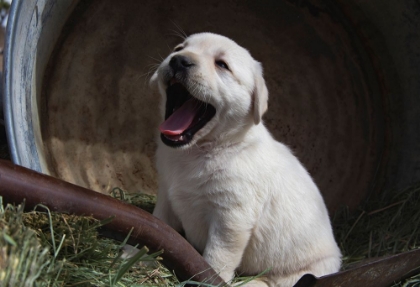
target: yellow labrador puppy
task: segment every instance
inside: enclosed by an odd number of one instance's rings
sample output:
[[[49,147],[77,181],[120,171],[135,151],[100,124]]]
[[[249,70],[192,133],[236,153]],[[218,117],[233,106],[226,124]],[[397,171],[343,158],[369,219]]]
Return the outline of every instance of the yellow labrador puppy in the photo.
[[[161,64],[151,79],[151,84],[157,86],[163,98],[162,109],[163,122],[160,126],[160,139],[157,152],[157,166],[159,177],[159,187],[157,204],[153,214],[180,232],[184,232],[187,240],[197,249],[224,280],[230,281],[236,273],[242,275],[256,275],[264,271],[269,270],[264,276],[248,284],[254,286],[292,286],[302,275],[309,273],[320,276],[338,271],[341,263],[339,249],[334,239],[328,214],[322,197],[307,171],[287,147],[273,139],[261,120],[267,108],[268,92],[263,77],[261,64],[253,59],[248,51],[226,37],[210,33],[199,33],[186,38]]]

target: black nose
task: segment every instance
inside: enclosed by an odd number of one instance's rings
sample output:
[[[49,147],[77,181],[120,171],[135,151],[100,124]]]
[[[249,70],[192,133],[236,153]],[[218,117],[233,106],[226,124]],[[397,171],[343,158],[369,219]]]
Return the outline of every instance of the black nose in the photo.
[[[193,61],[189,58],[185,56],[181,55],[176,55],[172,57],[169,63],[169,65],[173,70],[175,72],[180,71],[184,71],[191,67],[195,65]]]

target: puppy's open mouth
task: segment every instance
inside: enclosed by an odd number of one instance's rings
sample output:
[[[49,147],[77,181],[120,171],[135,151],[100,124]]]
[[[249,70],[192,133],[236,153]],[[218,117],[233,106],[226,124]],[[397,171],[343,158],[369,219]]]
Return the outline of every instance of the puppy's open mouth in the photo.
[[[201,101],[192,96],[181,83],[176,82],[171,84],[170,84],[166,91],[167,97],[165,117],[165,121],[160,125],[161,139],[167,145],[173,147],[178,147],[189,143],[192,139],[194,135],[210,121],[216,112],[215,108],[209,104]]]

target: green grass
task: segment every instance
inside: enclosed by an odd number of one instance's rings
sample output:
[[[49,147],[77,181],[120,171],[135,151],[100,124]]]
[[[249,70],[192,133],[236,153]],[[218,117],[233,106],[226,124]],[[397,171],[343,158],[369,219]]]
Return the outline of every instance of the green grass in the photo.
[[[163,267],[157,260],[159,253],[148,255],[148,250],[145,246],[134,257],[127,259],[121,258],[121,248],[125,244],[108,239],[99,237],[97,228],[107,223],[98,221],[92,218],[68,215],[51,212],[45,207],[40,205],[34,212],[24,213],[22,204],[16,207],[9,205],[5,207],[0,203],[0,286],[105,286],[171,286],[178,284],[174,275]]]
[[[10,4],[9,3],[4,1],[5,0],[0,0],[0,9],[8,9],[10,8]]]
[[[336,214],[333,223],[336,238],[343,253],[343,269],[345,270],[350,268],[355,264],[365,259],[396,254],[420,248],[420,185],[415,185],[399,192],[386,192],[380,195],[374,197],[367,202],[356,212],[351,213],[345,208]],[[399,282],[392,286],[420,286],[420,274],[403,282]]]
[[[24,212],[22,204],[16,207],[9,205],[4,207],[0,199],[0,286],[10,287],[57,286],[183,286],[187,284],[198,285],[198,282],[179,282],[174,275],[159,263],[159,253],[148,255],[146,246],[134,257],[127,259],[121,258],[121,249],[126,242],[119,242],[98,236],[97,228],[107,223],[107,220],[101,222],[91,218],[50,212],[47,207],[40,205],[33,212]],[[398,193],[384,193],[371,199],[355,212],[350,212],[346,207],[334,215],[333,222],[335,235],[343,254],[343,270],[347,269],[365,259],[399,253],[420,248],[420,185],[411,187]],[[151,212],[155,204],[155,196],[140,194],[130,194],[117,188],[110,193],[115,197],[140,207]],[[420,286],[420,274],[393,285],[409,287]],[[238,278],[240,283],[252,278]]]

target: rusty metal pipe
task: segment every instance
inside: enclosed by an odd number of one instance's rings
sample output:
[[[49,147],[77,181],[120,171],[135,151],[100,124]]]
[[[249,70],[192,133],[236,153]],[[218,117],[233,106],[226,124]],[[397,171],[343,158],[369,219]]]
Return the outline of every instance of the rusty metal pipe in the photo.
[[[169,226],[141,209],[113,198],[69,183],[59,179],[44,175],[20,166],[15,165],[8,161],[0,160],[0,195],[5,203],[20,204],[25,199],[25,208],[32,209],[38,204],[42,203],[54,211],[80,215],[92,216],[100,221],[115,215],[114,220],[105,226],[106,234],[112,237],[124,238],[133,227],[129,243],[134,244],[144,244],[153,251],[165,250],[161,256],[165,265],[169,270],[173,270],[180,280],[194,280],[200,282],[212,283],[216,285],[225,283],[202,257],[185,239]]]
[[[395,282],[407,278],[420,272],[420,249],[417,249],[399,254],[380,258],[375,258],[369,259],[358,266],[351,269],[324,276],[325,277],[318,278],[310,274],[304,275],[293,287],[351,287],[355,286],[372,287],[385,287],[390,286]]]

